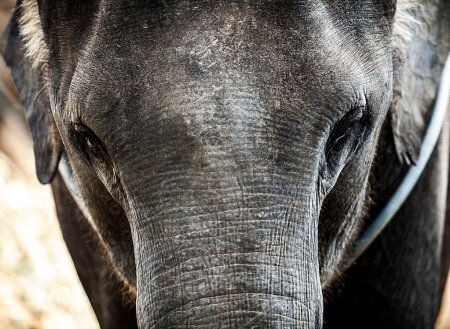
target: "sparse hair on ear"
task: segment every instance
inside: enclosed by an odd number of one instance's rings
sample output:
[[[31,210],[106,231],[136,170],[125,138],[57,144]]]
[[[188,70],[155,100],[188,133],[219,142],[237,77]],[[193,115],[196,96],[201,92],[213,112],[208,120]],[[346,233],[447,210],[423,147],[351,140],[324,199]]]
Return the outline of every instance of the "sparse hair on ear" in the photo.
[[[37,0],[22,0],[22,1],[18,8],[19,12],[18,24],[21,38],[22,38],[26,57],[31,61],[33,68],[37,68],[45,62],[48,57],[48,49],[45,41],[40,19]]]
[[[397,47],[401,47],[411,40],[412,36],[412,31],[413,27],[419,23],[415,15],[415,11],[420,9],[420,4],[418,0],[398,0],[396,6],[394,18],[393,29],[393,39]]]

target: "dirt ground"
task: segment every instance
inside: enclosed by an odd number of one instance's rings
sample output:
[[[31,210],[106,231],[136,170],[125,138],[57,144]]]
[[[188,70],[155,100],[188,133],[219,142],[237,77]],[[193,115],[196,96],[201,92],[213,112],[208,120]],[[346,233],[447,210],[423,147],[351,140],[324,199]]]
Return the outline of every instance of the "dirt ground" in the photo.
[[[4,154],[0,152],[0,328],[28,329],[49,328],[98,328],[94,315],[77,277],[62,238],[55,215],[50,189],[40,185],[34,180],[28,180]]]

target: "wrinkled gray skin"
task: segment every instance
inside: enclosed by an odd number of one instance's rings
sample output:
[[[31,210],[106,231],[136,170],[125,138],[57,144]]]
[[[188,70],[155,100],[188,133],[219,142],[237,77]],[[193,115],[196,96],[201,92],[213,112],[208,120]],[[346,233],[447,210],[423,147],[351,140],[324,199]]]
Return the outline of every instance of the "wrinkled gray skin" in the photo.
[[[26,9],[17,8],[7,33],[4,53],[27,109],[27,115],[35,144],[38,176],[43,183],[52,182],[63,232],[83,283],[103,328],[135,327],[134,307],[139,328],[350,328],[432,328],[438,309],[443,280],[448,268],[444,235],[448,166],[448,138],[447,127],[425,175],[393,223],[357,264],[341,277],[341,270],[358,235],[385,203],[418,150],[449,43],[449,5],[442,1],[423,1],[423,9],[413,11],[422,25],[411,29],[411,40],[403,43],[393,36],[396,2],[388,0],[240,1],[211,0],[173,1],[104,1],[38,0],[39,12],[47,53],[45,61],[31,68],[32,59],[25,57],[18,19]],[[58,163],[69,171],[69,192],[57,171]]]

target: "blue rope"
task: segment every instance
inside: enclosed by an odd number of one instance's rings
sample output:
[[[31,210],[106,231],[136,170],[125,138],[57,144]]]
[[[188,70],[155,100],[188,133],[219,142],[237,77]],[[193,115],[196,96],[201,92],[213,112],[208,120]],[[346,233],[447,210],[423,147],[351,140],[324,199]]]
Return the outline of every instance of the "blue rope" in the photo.
[[[399,186],[395,193],[375,220],[359,239],[354,246],[349,262],[347,263],[347,267],[351,266],[365,251],[380,234],[389,223],[398,211],[412,191],[422,174],[429,160],[436,145],[446,118],[447,110],[449,106],[450,90],[450,54],[447,58],[443,71],[436,101],[432,116],[425,136],[423,140],[419,157],[417,163],[411,166],[408,172]]]

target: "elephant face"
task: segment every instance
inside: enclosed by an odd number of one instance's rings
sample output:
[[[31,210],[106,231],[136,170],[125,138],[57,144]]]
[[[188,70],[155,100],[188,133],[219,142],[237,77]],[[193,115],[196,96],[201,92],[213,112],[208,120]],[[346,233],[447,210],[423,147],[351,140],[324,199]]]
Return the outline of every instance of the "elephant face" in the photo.
[[[50,182],[58,168],[64,172],[73,195],[97,233],[101,245],[136,302],[138,321],[142,327],[185,327],[217,325],[223,327],[300,328],[320,327],[322,320],[322,289],[331,283],[358,234],[368,187],[368,179],[380,130],[393,95],[393,29],[395,1],[153,1],[20,1],[18,5],[8,31],[5,55],[22,96],[35,143],[38,176],[43,183]]]

